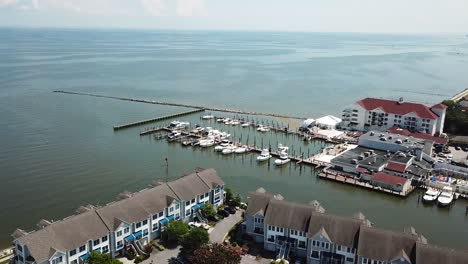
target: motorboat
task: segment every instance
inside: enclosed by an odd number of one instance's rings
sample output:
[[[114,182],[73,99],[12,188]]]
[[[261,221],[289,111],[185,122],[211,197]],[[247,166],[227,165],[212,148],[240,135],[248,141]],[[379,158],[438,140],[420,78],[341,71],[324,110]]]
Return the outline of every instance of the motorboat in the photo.
[[[290,160],[287,152],[284,151],[280,153],[280,157],[274,161],[275,165],[277,166],[281,166],[290,162]]]
[[[236,120],[232,120],[234,121],[230,121],[232,122],[230,123],[232,126],[236,126],[240,124],[240,121]]]
[[[224,122],[224,118],[219,118],[215,121],[219,123],[223,123]]]
[[[239,154],[246,153],[248,149],[245,147],[244,146],[236,148],[234,152],[237,154]]]
[[[181,133],[178,131],[173,131],[167,135],[168,140],[174,140],[181,136]]]
[[[263,149],[260,155],[258,156],[257,156],[256,160],[259,162],[267,161],[268,160],[272,157],[271,154],[270,154],[268,149]]]
[[[212,115],[205,115],[201,117],[203,118],[201,119],[206,120],[210,120],[216,118]]]
[[[203,139],[205,140],[200,140],[200,147],[210,147],[214,145],[215,143],[214,139]]]
[[[423,202],[430,203],[435,202],[438,198],[440,196],[441,192],[436,189],[432,188],[428,188],[423,197]]]
[[[192,140],[186,140],[182,142],[183,147],[184,146],[188,146],[192,145]]]
[[[221,152],[227,147],[225,146],[219,145],[217,146],[213,149],[217,152]]]
[[[443,206],[447,206],[451,204],[453,201],[454,197],[454,193],[452,187],[448,186],[445,186],[442,191],[440,195],[437,199],[439,205]]]
[[[278,145],[278,152],[287,152],[289,151],[289,147],[287,146],[285,146],[280,143]]]
[[[234,153],[237,148],[237,147],[233,145],[230,145],[228,146],[222,150],[222,154],[226,155]]]
[[[190,132],[196,134],[197,134],[203,131],[205,129],[202,127],[198,127],[194,129]]]
[[[200,144],[200,140],[198,139],[194,139],[196,140],[193,140],[191,144],[193,145],[191,146],[198,146]]]
[[[215,151],[217,152],[221,152],[231,144],[232,143],[228,140],[222,140],[220,144],[219,145],[215,147]]]
[[[188,122],[180,122],[174,127],[177,129],[184,129],[190,125],[190,123]]]
[[[176,120],[171,122],[170,121],[169,127],[175,128],[175,127],[181,122]]]
[[[271,130],[267,127],[262,125],[261,125],[257,128],[257,131],[262,132],[267,132]]]
[[[249,127],[251,124],[247,122],[246,123],[242,123],[241,126],[242,127]]]

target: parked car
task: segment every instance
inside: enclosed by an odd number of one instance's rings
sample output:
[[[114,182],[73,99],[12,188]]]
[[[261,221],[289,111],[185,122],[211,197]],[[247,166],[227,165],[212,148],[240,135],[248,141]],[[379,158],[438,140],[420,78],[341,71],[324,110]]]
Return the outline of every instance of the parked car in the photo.
[[[236,212],[236,209],[232,207],[226,207],[225,209],[228,213],[233,214],[237,213]]]
[[[463,148],[463,151],[468,152],[468,147],[464,147],[466,148]]]
[[[209,216],[207,219],[210,221],[214,222],[218,222],[220,219],[216,216]]]
[[[218,209],[218,214],[222,215],[223,217],[227,217],[231,214],[225,210],[221,209],[219,211]]]
[[[188,226],[192,228],[193,227],[202,227],[202,224],[197,222],[190,222],[189,221]]]
[[[456,146],[455,149],[457,150],[461,150],[461,147],[460,146]]]

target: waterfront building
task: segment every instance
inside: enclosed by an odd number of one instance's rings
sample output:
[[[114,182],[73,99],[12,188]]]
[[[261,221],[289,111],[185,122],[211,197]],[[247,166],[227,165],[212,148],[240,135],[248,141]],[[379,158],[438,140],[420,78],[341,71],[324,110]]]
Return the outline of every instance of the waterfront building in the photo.
[[[199,208],[205,203],[212,203],[216,208],[224,202],[224,183],[218,176],[214,169],[204,169],[198,168],[193,173],[167,183],[160,183],[153,187],[131,194],[127,194],[122,200],[113,202],[99,208],[91,206],[85,207],[80,207],[77,214],[56,222],[41,220],[40,225],[41,229],[29,233],[19,229],[13,233],[14,259],[16,264],[77,264],[85,262],[90,252],[97,251],[109,254],[113,257],[123,254],[130,247],[138,252],[142,250],[142,246],[159,237],[161,232],[170,220],[192,221],[199,213]]]
[[[329,130],[336,129],[338,125],[342,122],[342,119],[339,118],[331,115],[327,115],[327,116],[322,117],[315,120],[315,126],[316,126],[322,129],[327,129]]]
[[[444,123],[446,112],[446,106],[442,104],[437,104],[433,106],[429,107],[419,103],[404,102],[403,98],[397,101],[373,98],[365,98],[347,107],[343,111],[341,127],[348,130],[367,131],[371,130],[386,131],[390,128],[395,127],[403,128],[413,132],[419,132],[426,133],[431,135],[443,133]]]
[[[261,243],[265,250],[274,252],[278,258],[285,258],[298,257],[306,260],[308,264],[330,263],[339,264],[420,264],[437,264],[441,263],[454,264],[461,264],[468,263],[468,252],[440,248],[429,245],[426,239],[411,228],[402,232],[389,231],[376,228],[360,213],[353,217],[342,217],[325,213],[316,206],[288,202],[280,195],[274,195],[262,189],[249,193],[248,206],[244,214],[243,231],[254,238],[257,243]]]

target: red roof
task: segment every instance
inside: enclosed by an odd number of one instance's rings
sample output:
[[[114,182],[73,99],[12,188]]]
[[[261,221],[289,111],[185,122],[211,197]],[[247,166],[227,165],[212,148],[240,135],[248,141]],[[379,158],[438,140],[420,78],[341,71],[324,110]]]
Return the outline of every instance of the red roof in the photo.
[[[359,167],[355,170],[358,172],[365,173],[369,171],[367,169],[362,167]]]
[[[394,185],[401,184],[399,185],[404,185],[407,181],[407,179],[402,177],[396,176],[381,172],[379,172],[371,175],[372,179],[376,181]]]
[[[386,166],[386,169],[402,173],[406,171],[406,164],[399,163],[395,162],[389,161]]]
[[[433,119],[437,119],[439,117],[435,113],[431,111],[428,107],[422,104],[405,102],[401,103],[397,101],[381,99],[371,98],[366,98],[357,102],[360,106],[369,111],[379,108],[383,110],[386,113],[401,115],[405,115],[413,112],[421,118]]]
[[[439,109],[446,109],[449,107],[441,103],[438,104],[437,104],[431,107],[432,110],[432,108]]]
[[[403,135],[408,137],[411,136],[415,138],[423,139],[426,140],[430,140],[435,142],[439,144],[444,144],[444,145],[448,143],[448,139],[446,138],[439,137],[433,136],[429,134],[423,133],[413,133],[405,129],[402,129],[397,127],[393,127],[389,129],[388,128],[387,132],[395,134]]]

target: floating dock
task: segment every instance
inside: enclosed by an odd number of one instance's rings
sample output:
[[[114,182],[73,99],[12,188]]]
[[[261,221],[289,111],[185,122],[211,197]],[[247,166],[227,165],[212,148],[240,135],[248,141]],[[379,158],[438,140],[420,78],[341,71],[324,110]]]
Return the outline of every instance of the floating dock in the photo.
[[[153,104],[172,106],[183,107],[197,109],[201,109],[210,111],[221,112],[226,112],[247,115],[255,115],[276,117],[283,118],[299,119],[303,120],[308,118],[302,117],[286,115],[281,114],[250,111],[213,107],[209,107],[193,105],[184,104],[159,101],[145,99],[131,98],[119,97],[103,95],[87,93],[75,92],[69,91],[57,90],[53,93],[58,93],[74,95],[79,95],[96,97],[103,98],[119,100],[135,102]]]
[[[205,109],[198,109],[190,111],[184,112],[183,112],[156,118],[139,121],[115,126],[113,127],[114,131],[132,127],[146,124],[150,123],[164,120],[192,114],[205,111]]]

